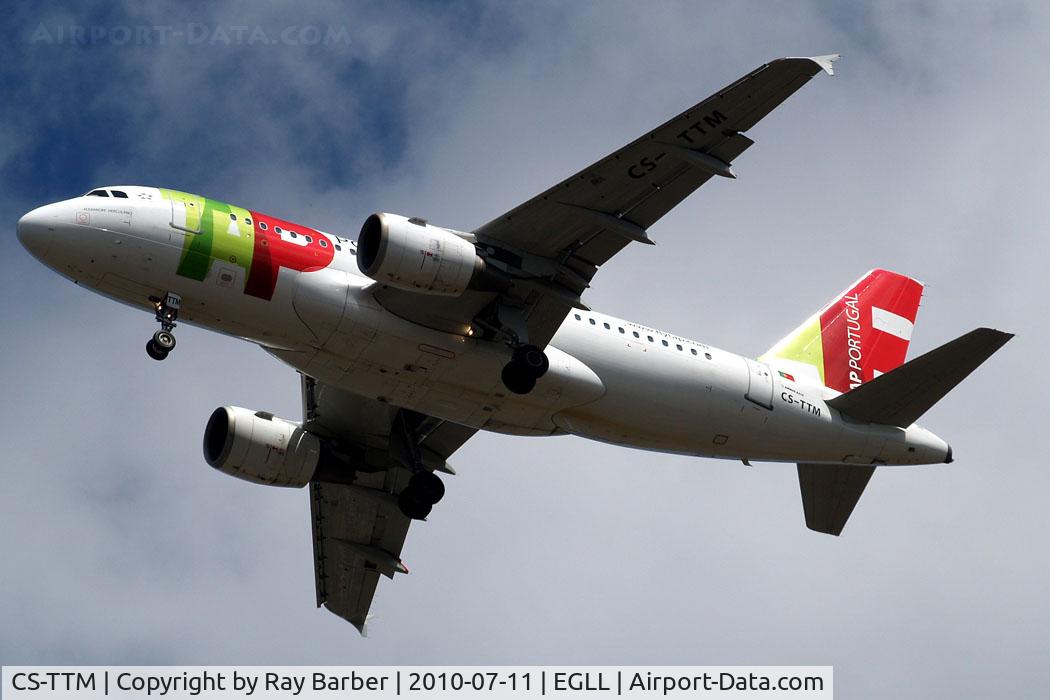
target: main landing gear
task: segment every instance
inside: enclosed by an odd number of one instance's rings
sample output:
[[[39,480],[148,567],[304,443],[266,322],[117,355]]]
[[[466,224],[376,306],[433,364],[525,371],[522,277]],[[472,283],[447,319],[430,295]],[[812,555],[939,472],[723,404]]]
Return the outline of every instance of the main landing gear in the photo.
[[[441,479],[424,465],[420,445],[420,436],[428,432],[425,423],[429,419],[423,415],[402,409],[397,411],[391,424],[390,443],[390,453],[395,463],[412,472],[408,485],[398,494],[398,506],[402,513],[410,519],[423,520],[430,514],[433,506],[441,500],[445,492],[445,487]]]
[[[479,327],[485,331],[485,340],[507,343],[512,350],[512,358],[502,369],[501,378],[504,385],[510,392],[521,395],[531,392],[539,379],[548,371],[550,364],[547,356],[542,349],[529,342],[529,330],[524,306],[511,302],[497,300],[494,304],[473,319],[472,327]]]
[[[151,297],[156,309],[155,319],[161,324],[161,329],[155,332],[146,345],[146,352],[149,357],[158,361],[164,360],[176,345],[176,339],[172,332],[176,325],[176,321],[181,304],[181,297],[177,294],[168,291],[163,300]]]
[[[444,494],[445,488],[441,479],[431,471],[424,470],[415,472],[410,479],[409,484],[398,496],[398,506],[402,513],[411,519],[422,520],[428,516],[432,509],[433,505],[440,501]]]
[[[549,360],[544,352],[534,345],[525,344],[515,348],[510,362],[504,366],[501,375],[502,380],[507,389],[516,394],[527,394],[535,387],[536,381],[549,370]]]

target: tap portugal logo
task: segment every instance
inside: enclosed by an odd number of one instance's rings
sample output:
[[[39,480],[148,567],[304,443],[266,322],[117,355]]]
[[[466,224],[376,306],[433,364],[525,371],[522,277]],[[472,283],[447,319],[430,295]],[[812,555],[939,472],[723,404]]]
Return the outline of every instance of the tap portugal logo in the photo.
[[[187,232],[176,274],[203,282],[217,264],[224,268],[237,267],[243,269],[244,293],[266,300],[272,299],[281,268],[304,272],[316,271],[327,267],[334,259],[334,242],[316,230],[212,199],[168,189],[160,189],[162,196],[172,204],[172,226]],[[220,273],[221,280],[228,277]]]
[[[849,369],[848,376],[850,390],[855,388],[863,382],[862,373],[862,364],[863,354],[861,346],[861,315],[858,305],[858,293],[843,295],[844,306],[848,364]]]

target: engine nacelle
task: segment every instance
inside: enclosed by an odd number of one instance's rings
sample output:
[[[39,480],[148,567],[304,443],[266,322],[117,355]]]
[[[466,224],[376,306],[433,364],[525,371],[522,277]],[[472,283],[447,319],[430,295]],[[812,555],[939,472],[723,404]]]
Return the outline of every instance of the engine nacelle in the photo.
[[[363,274],[381,283],[406,290],[440,296],[459,296],[472,286],[472,280],[481,276],[485,269],[485,264],[470,241],[449,230],[428,224],[424,221],[386,213],[379,213],[368,216],[361,230],[357,244],[357,259],[359,268]]]
[[[220,407],[213,412],[206,427],[203,446],[205,459],[208,464],[220,471],[251,482],[275,486],[301,487],[312,481],[322,457],[322,446],[320,440],[297,424],[263,412],[255,412],[241,407]]]

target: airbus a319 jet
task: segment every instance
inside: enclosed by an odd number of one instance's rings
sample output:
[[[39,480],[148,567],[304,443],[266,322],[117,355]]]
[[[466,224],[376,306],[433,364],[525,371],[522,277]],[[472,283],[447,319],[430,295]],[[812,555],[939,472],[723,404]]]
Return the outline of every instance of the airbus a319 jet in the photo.
[[[206,197],[152,186],[108,186],[27,212],[16,224],[20,241],[40,261],[83,287],[153,313],[159,328],[147,342],[148,357],[163,361],[175,348],[174,327],[181,320],[254,342],[302,374],[303,420],[286,420],[264,411],[231,406],[215,409],[204,430],[203,457],[216,470],[262,485],[310,488],[317,602],[363,631],[379,577],[408,572],[400,555],[411,521],[426,519],[445,492],[441,475],[455,474],[447,459],[479,429],[523,436],[572,435],[640,449],[708,457],[797,463],[805,523],[818,532],[839,535],[877,466],[951,463],[951,446],[915,421],[1012,336],[982,327],[911,361],[904,362],[924,287],[910,277],[879,269],[867,273],[756,360],[589,309],[582,296],[601,266],[630,244],[652,244],[649,228],[711,177],[735,177],[730,164],[754,143],[744,133],[822,70],[831,75],[833,56],[773,60],[566,180],[470,232],[443,227],[418,217],[376,212],[365,219],[356,241]]]

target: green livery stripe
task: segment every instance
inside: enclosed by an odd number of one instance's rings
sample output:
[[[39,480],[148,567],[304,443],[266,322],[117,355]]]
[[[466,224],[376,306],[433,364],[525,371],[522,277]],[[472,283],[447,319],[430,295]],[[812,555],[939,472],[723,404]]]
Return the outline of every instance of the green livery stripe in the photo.
[[[220,201],[171,190],[161,189],[162,195],[173,202],[172,221],[177,228],[183,228],[188,231],[183,244],[183,252],[176,274],[202,282],[207,276],[214,260],[243,268],[246,277],[251,266],[254,247],[252,226],[248,222],[251,216],[247,210]]]
[[[822,383],[825,373],[820,318],[818,313],[809,319],[790,334],[779,342],[759,359],[764,361],[768,358],[775,357],[805,363],[815,366],[819,372]]]
[[[172,202],[172,222],[175,227],[194,232],[198,232],[200,227],[200,215],[203,210],[205,198],[198,195],[162,188],[158,188],[163,198]]]
[[[253,249],[253,236],[251,228],[245,222],[250,216],[246,209],[206,198],[202,231],[209,228],[212,238],[211,258],[244,268],[246,277],[251,264]]]

